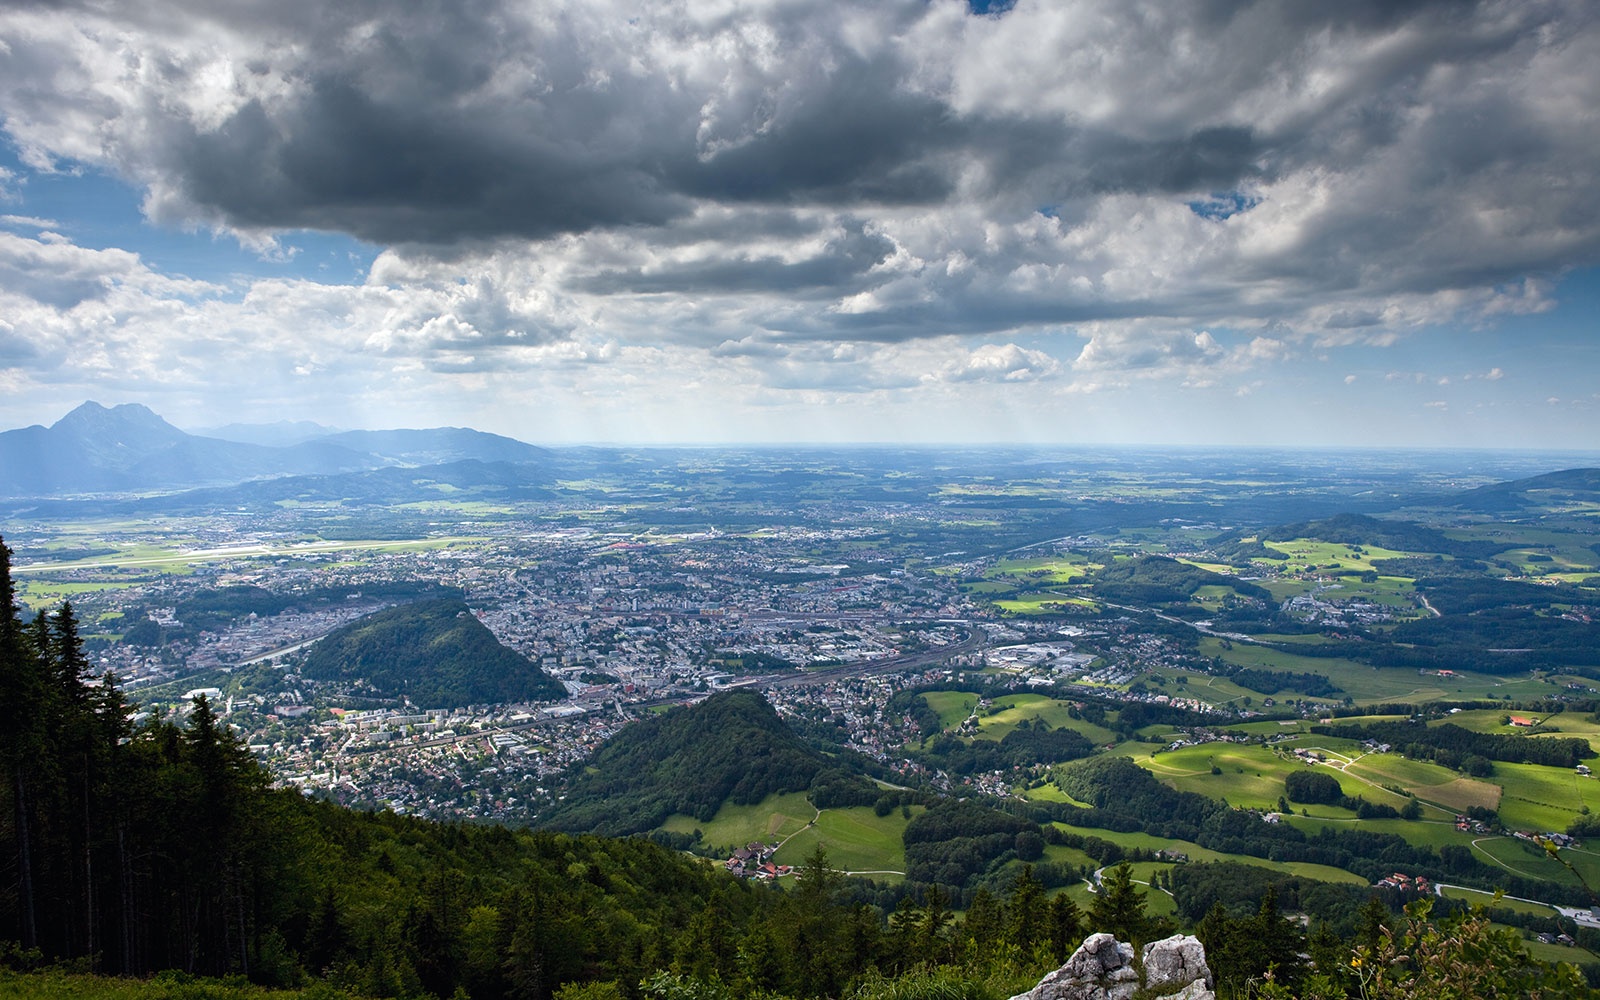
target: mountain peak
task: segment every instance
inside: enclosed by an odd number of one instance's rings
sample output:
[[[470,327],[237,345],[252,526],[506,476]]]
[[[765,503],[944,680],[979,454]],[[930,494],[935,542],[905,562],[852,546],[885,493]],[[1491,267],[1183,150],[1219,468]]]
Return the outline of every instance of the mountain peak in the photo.
[[[187,436],[143,404],[127,403],[108,408],[94,401],[86,401],[61,418],[50,428],[53,432],[80,435],[112,435],[125,436],[131,433],[146,441],[157,439],[170,444]]]

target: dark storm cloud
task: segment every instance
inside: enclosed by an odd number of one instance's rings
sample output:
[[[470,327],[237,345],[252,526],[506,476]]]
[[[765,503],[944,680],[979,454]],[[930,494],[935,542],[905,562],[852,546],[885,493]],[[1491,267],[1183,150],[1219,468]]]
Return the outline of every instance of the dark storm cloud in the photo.
[[[753,65],[760,53],[698,56],[707,66],[636,65],[637,50],[662,41],[620,17],[561,15],[534,24],[487,0],[374,5],[358,1],[332,4],[139,5],[112,18],[129,33],[147,32],[156,73],[143,76],[145,104],[115,113],[127,171],[169,189],[181,205],[245,229],[337,229],[369,241],[441,243],[508,235],[533,238],[627,225],[659,226],[683,217],[695,202],[830,205],[939,204],[953,197],[960,170],[984,163],[991,192],[1046,170],[1045,186],[1059,196],[1108,190],[1173,190],[1230,185],[1249,173],[1257,151],[1247,125],[1207,125],[1175,135],[1141,138],[1024,117],[954,112],[939,93],[911,88],[914,58],[889,44],[858,52],[829,34],[830,12],[796,7],[767,12],[783,65],[778,72]],[[247,93],[252,80],[269,84],[218,120],[175,113],[166,93],[196,86],[182,43],[185,23],[261,42],[234,61]],[[919,4],[885,5],[884,31],[903,27],[919,14]],[[13,69],[35,68],[26,49],[12,55]],[[721,119],[707,124],[706,108],[715,107]],[[729,25],[697,26],[703,36]]]
[[[1335,316],[1390,317],[1387,299],[1486,289],[1600,260],[1599,7],[1576,0],[1410,3],[1025,1],[980,15],[946,0],[896,0],[846,7],[802,0],[738,5],[511,4],[505,0],[150,2],[0,9],[0,113],[28,163],[89,162],[138,182],[155,221],[236,229],[247,238],[301,228],[344,232],[409,255],[412,278],[441,296],[460,273],[481,288],[437,335],[450,350],[564,340],[598,314],[569,299],[640,298],[605,310],[604,321],[678,342],[738,343],[747,335],[886,341],[1136,319],[1191,323],[1273,321],[1336,329]],[[472,274],[488,256],[520,254],[533,264],[502,267],[492,288]],[[65,305],[95,290],[68,282],[29,293]]]

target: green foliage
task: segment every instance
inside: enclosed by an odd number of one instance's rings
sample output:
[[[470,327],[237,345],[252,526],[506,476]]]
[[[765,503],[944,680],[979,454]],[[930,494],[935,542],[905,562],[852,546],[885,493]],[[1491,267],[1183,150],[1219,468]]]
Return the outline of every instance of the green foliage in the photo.
[[[916,882],[941,884],[954,888],[965,887],[977,876],[988,870],[996,861],[1012,855],[1016,850],[1019,837],[1040,836],[1036,823],[972,800],[959,800],[940,803],[913,818],[904,831],[908,878]]]
[[[1290,772],[1285,778],[1285,788],[1287,797],[1291,802],[1311,804],[1339,803],[1345,797],[1339,781],[1331,775],[1318,771],[1305,769]]]
[[[502,645],[459,599],[440,599],[406,604],[370,615],[336,630],[311,648],[301,672],[310,679],[358,684],[378,697],[389,698],[407,697],[416,705],[428,708],[552,699],[562,696],[565,689],[522,655]]]
[[[726,801],[741,805],[758,803],[770,794],[809,790],[818,776],[835,767],[795,736],[761,695],[746,690],[718,693],[695,706],[676,709],[631,725],[607,742],[590,760],[570,773],[563,800],[539,818],[542,825],[561,830],[589,830],[609,835],[623,835],[650,830],[678,812],[708,823]],[[866,779],[858,779],[867,806],[881,794]],[[829,795],[845,795],[836,785],[845,780],[836,775],[828,781]]]
[[[1259,586],[1160,556],[1141,556],[1134,559],[1107,565],[1094,575],[1092,589],[1097,596],[1107,600],[1145,604],[1185,602],[1203,586],[1225,586],[1244,596],[1270,601],[1270,593]]]
[[[1361,996],[1370,1000],[1453,1000],[1465,997],[1522,997],[1555,1000],[1593,996],[1586,983],[1572,965],[1553,966],[1529,959],[1516,932],[1495,926],[1480,912],[1440,922],[1427,920],[1432,902],[1424,899],[1408,908],[1406,918],[1396,929],[1383,928],[1376,944],[1358,948],[1350,960],[1350,977],[1355,979]]]
[[[1146,914],[1146,895],[1133,886],[1131,868],[1126,862],[1106,870],[1102,875],[1100,886],[1089,912],[1088,924],[1097,932],[1112,933],[1118,940],[1133,943],[1137,947],[1149,941],[1155,940],[1170,927]]]

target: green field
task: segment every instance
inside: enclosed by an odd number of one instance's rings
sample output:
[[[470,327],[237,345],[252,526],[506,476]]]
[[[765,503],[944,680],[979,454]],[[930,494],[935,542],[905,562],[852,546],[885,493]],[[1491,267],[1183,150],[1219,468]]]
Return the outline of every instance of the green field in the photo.
[[[1578,881],[1564,866],[1547,856],[1542,849],[1511,837],[1481,837],[1473,840],[1472,847],[1481,859],[1490,861],[1515,873],[1549,882],[1572,884]]]
[[[1223,640],[1208,636],[1200,641],[1200,656],[1220,657],[1226,662],[1241,666],[1326,676],[1336,687],[1360,704],[1380,702],[1422,702],[1449,699],[1469,699],[1539,697],[1554,693],[1552,686],[1541,680],[1492,676],[1461,672],[1449,677],[1420,673],[1408,668],[1377,668],[1342,658],[1311,657],[1244,643],[1231,643],[1232,649],[1225,648]],[[1279,692],[1285,697],[1295,696],[1293,692]]]
[[[1058,613],[1057,605],[1075,605],[1091,607],[1098,607],[1086,597],[1046,593],[1032,593],[1015,597],[995,600],[994,605],[1002,611],[1011,614],[1034,615]]]
[[[1600,723],[1584,714],[1571,712],[1537,716],[1541,728],[1550,732],[1528,736],[1532,738],[1552,737],[1557,738],[1582,738],[1588,740],[1592,748],[1600,750]],[[1438,724],[1446,722],[1477,732],[1505,735],[1524,735],[1526,730],[1502,722],[1513,712],[1490,709],[1464,711],[1453,714]],[[1535,717],[1531,713],[1517,712],[1513,714]]]
[[[979,700],[978,695],[966,692],[937,691],[924,693],[922,696],[930,708],[939,715],[942,728],[948,730],[958,726],[971,715]]]
[[[754,805],[725,804],[711,821],[703,823],[683,814],[671,816],[662,825],[662,829],[678,833],[688,833],[697,828],[702,831],[702,840],[705,844],[735,847],[757,840],[769,842],[797,833],[815,818],[816,811],[803,792],[772,796]]]
[[[1590,810],[1600,809],[1600,780],[1576,774],[1573,770],[1540,765],[1498,762],[1494,763],[1493,781],[1504,789],[1499,808],[1500,819],[1508,829],[1547,832],[1564,831],[1586,806]]]
[[[1032,788],[1019,789],[1019,794],[1031,801],[1057,802],[1071,805],[1081,808],[1090,808],[1091,804],[1075,799],[1063,791],[1054,782],[1047,782]]]
[[[1121,832],[1092,828],[1080,828],[1061,823],[1054,823],[1058,828],[1085,836],[1093,836],[1129,849],[1136,848],[1152,851],[1163,849],[1185,852],[1190,861],[1234,861],[1328,882],[1366,885],[1366,879],[1342,869],[1324,865],[1296,862],[1278,862],[1261,858],[1217,852],[1187,841],[1165,839],[1140,832]]]
[[[984,575],[989,579],[1008,578],[1022,584],[1033,586],[1044,584],[1067,584],[1087,576],[1088,570],[1087,560],[1053,557],[1029,559],[1003,559],[996,562]]]
[[[1159,668],[1151,674],[1168,678],[1169,682],[1162,690],[1175,696],[1193,698],[1215,706],[1223,706],[1242,701],[1246,697],[1259,701],[1264,693],[1245,688],[1224,677],[1195,673],[1186,670],[1169,668]],[[1178,683],[1178,678],[1183,678],[1183,683]]]
[[[1405,788],[1427,803],[1436,803],[1453,813],[1463,813],[1475,805],[1492,810],[1498,807],[1502,794],[1501,787],[1490,782],[1469,778],[1442,766],[1428,762],[1410,760],[1395,754],[1367,754],[1346,767],[1346,772],[1381,785],[1396,785]]]
[[[1265,541],[1264,545],[1288,556],[1287,562],[1265,561],[1281,567],[1287,572],[1304,572],[1310,565],[1320,568],[1365,572],[1374,570],[1373,561],[1403,558],[1417,554],[1371,546],[1355,546],[1304,538],[1287,541]]]
[[[1149,770],[1167,784],[1181,791],[1193,792],[1224,801],[1233,806],[1275,810],[1285,791],[1285,777],[1294,771],[1305,769],[1307,765],[1262,746],[1212,742],[1135,758],[1135,762]],[[1365,781],[1336,767],[1318,766],[1318,770],[1337,779],[1346,796],[1361,796],[1370,802],[1401,808],[1407,801],[1405,796]],[[1352,817],[1351,811],[1328,805],[1304,806],[1295,805],[1296,812],[1303,808],[1315,815],[1342,819]],[[1330,761],[1341,762],[1330,754]],[[1221,772],[1213,775],[1213,766]]]
[[[1452,886],[1440,891],[1447,898],[1460,899],[1489,908],[1505,909],[1534,916],[1551,917],[1558,913],[1550,906],[1501,897],[1496,900],[1496,894],[1477,890]]]
[[[1116,738],[1110,729],[1070,717],[1068,704],[1044,695],[1024,693],[999,697],[992,701],[989,714],[980,716],[980,738],[999,740],[1024,722],[1039,718],[1053,729],[1068,728],[1079,732],[1098,745],[1108,744]]]
[[[687,815],[670,816],[661,828],[678,834],[700,829],[704,844],[731,848],[758,840],[768,843],[784,841],[774,859],[780,864],[798,865],[821,843],[833,868],[851,872],[874,873],[871,877],[895,882],[905,869],[903,834],[909,820],[897,808],[881,818],[868,806],[821,810],[820,815],[802,792],[770,796],[755,805],[725,804],[711,821],[702,823]],[[924,808],[918,805],[911,810],[913,817]]]
[[[882,818],[877,816],[872,808],[865,806],[824,810],[814,825],[803,829],[784,844],[774,857],[779,863],[797,865],[803,862],[819,843],[823,847],[833,868],[849,872],[865,874],[878,881],[898,881],[903,875],[905,864],[903,833],[908,822],[897,808]],[[912,810],[913,816],[923,809],[919,806]]]

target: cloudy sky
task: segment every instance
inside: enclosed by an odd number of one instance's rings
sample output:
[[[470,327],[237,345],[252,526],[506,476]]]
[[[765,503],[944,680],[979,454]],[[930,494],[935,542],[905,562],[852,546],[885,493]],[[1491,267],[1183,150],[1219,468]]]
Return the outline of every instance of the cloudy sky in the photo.
[[[145,403],[183,427],[303,418],[343,427],[469,425],[538,442],[939,441],[1600,447],[1600,6],[1589,0],[1267,2],[1056,0],[978,10],[959,0],[621,2],[538,0],[9,0],[0,14],[0,427],[52,422],[82,400]]]

